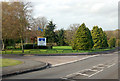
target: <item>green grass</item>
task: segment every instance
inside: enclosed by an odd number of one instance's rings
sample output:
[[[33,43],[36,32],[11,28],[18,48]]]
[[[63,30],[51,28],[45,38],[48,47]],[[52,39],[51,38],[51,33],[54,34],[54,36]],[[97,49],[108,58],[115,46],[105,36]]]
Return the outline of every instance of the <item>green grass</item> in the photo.
[[[0,67],[1,67],[14,66],[20,64],[24,63],[21,61],[10,59],[0,59]]]
[[[67,49],[72,50],[72,46],[54,46],[53,49],[58,49],[56,50],[61,49],[64,50],[62,49]]]
[[[24,54],[50,54],[63,53],[77,53],[90,52],[97,52],[109,50],[114,49],[116,48],[109,48],[103,49],[99,49],[85,50],[72,50],[72,47],[70,46],[53,46],[53,49],[29,49],[25,50],[27,49],[24,50]],[[22,50],[18,49],[13,49],[15,50],[10,50],[2,51],[2,54],[22,54]]]

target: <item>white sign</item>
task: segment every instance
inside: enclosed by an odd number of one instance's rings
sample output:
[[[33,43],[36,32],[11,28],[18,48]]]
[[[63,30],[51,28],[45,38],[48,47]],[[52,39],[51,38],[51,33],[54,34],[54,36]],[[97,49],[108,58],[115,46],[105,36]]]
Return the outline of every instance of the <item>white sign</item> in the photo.
[[[46,46],[46,38],[39,38],[38,36],[37,41],[38,42],[37,45],[40,46]]]

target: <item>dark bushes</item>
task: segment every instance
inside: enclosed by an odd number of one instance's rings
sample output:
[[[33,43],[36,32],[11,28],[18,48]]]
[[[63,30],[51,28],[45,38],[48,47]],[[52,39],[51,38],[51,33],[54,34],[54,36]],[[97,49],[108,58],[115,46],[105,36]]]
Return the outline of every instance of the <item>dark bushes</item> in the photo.
[[[52,46],[37,46],[37,44],[24,44],[24,49],[52,49]]]

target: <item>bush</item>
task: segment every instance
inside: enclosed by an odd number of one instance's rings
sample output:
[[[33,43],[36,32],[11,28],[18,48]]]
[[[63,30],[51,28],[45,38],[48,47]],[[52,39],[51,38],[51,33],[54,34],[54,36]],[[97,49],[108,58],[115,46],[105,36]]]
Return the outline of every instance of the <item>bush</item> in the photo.
[[[24,49],[33,49],[33,44],[24,44],[23,48],[24,46]]]
[[[6,46],[6,49],[14,49],[14,46]]]
[[[37,46],[37,44],[24,44],[24,49],[52,49],[52,46]]]
[[[52,49],[52,46],[37,46],[37,49]]]
[[[108,43],[110,48],[115,47],[116,41],[116,39],[112,37],[108,40]]]

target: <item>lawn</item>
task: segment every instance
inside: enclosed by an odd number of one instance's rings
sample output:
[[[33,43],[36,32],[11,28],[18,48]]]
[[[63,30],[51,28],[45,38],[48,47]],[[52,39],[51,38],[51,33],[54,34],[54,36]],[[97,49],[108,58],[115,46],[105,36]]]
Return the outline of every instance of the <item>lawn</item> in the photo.
[[[114,49],[116,48],[109,48],[103,49],[99,49],[85,50],[72,50],[72,47],[70,46],[53,46],[53,49],[26,49],[24,50],[24,54],[51,54],[64,53],[81,53],[85,52],[83,53],[88,52],[97,52],[109,50]],[[2,54],[22,54],[22,50],[13,49],[15,50],[10,50],[2,51]]]
[[[60,49],[64,50],[65,49],[72,50],[72,46],[54,46],[53,49],[58,49],[56,50]]]
[[[2,67],[13,66],[16,65],[24,63],[23,62],[18,60],[8,59],[0,59],[0,67]]]

